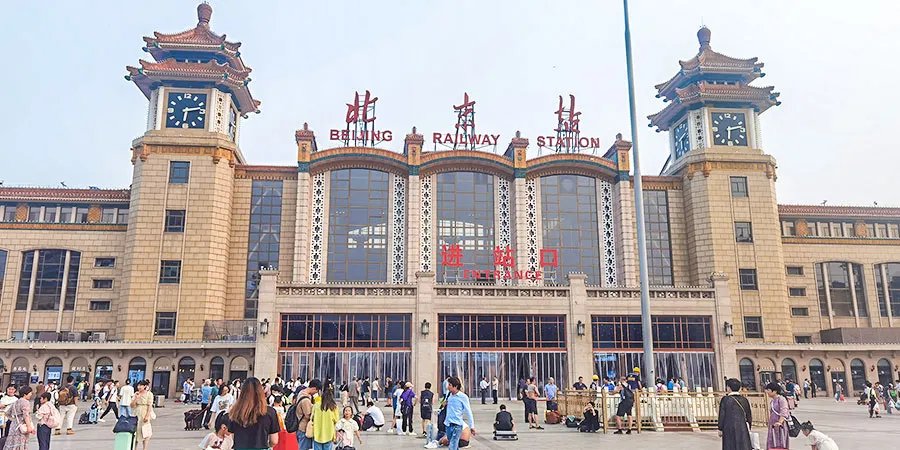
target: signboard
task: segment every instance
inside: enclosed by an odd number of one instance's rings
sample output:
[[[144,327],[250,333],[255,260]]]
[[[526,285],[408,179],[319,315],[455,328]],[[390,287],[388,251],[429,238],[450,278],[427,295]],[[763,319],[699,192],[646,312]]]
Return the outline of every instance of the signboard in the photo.
[[[362,94],[356,90],[353,102],[347,104],[344,129],[333,128],[329,130],[329,140],[343,142],[345,146],[374,146],[382,142],[391,142],[393,137],[392,130],[380,130],[376,128],[375,105],[379,99],[367,90]],[[580,132],[581,111],[576,111],[575,96],[570,94],[568,106],[564,105],[563,96],[559,96],[559,106],[555,113],[557,117],[557,125],[553,130],[555,134],[539,135],[536,139],[538,147],[554,149],[558,153],[572,153],[587,149],[598,150],[601,145],[601,139],[594,137],[581,137]],[[451,105],[458,118],[453,132],[431,132],[432,143],[453,149],[474,150],[488,146],[496,147],[500,142],[501,135],[493,133],[476,133],[475,122],[475,103],[466,91],[461,105]]]
[[[509,247],[503,248],[496,246],[493,251],[494,265],[503,269],[491,270],[466,269],[462,270],[462,278],[466,278],[478,280],[493,279],[516,279],[539,280],[543,279],[543,271],[515,270],[515,260],[513,256],[514,250]],[[463,251],[460,245],[456,244],[447,245],[443,244],[441,248],[441,266],[448,267],[463,267]],[[540,249],[539,267],[558,267],[557,250]]]
[[[61,380],[62,371],[62,367],[47,367],[47,381]]]

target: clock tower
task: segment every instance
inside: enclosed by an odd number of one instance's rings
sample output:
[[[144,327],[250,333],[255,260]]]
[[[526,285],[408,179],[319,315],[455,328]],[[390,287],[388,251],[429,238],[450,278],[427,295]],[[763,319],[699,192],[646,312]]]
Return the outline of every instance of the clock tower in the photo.
[[[664,172],[673,173],[681,169],[683,157],[696,150],[714,149],[722,151],[759,153],[762,146],[759,129],[759,116],[772,106],[780,104],[773,87],[760,87],[751,85],[756,79],[766,76],[762,71],[763,65],[757,58],[741,59],[733,58],[714,51],[710,46],[711,31],[703,26],[697,34],[700,45],[698,54],[689,60],[679,62],[681,70],[669,80],[654,87],[658,90],[657,97],[670,104],[661,111],[650,116],[650,127],[656,127],[658,132],[669,131],[670,157]]]
[[[669,133],[670,155],[662,175],[680,178],[683,191],[683,203],[687,244],[692,250],[689,257],[691,284],[705,284],[712,274],[724,272],[729,278],[730,296],[716,304],[716,320],[720,329],[727,323],[733,326],[735,341],[793,342],[776,193],[776,160],[764,152],[760,136],[760,115],[779,103],[774,87],[753,86],[754,81],[764,76],[763,65],[757,58],[737,59],[714,51],[710,45],[711,31],[704,27],[698,31],[699,52],[689,60],[679,62],[681,68],[670,80],[656,86],[658,97],[668,104],[663,110],[650,116],[650,126]],[[726,361],[725,367],[737,367],[737,361]]]
[[[235,166],[246,163],[238,145],[241,121],[251,113],[258,113],[260,102],[254,99],[249,90],[251,69],[243,63],[239,42],[232,42],[210,30],[212,7],[204,2],[198,6],[196,26],[180,33],[169,34],[154,32],[152,37],[144,37],[143,50],[151,55],[152,61],[140,60],[138,66],[128,66],[125,79],[135,84],[148,101],[146,131],[131,144],[133,171],[129,221],[127,230],[123,294],[128,299],[119,310],[119,323],[128,324],[121,337],[128,340],[202,340],[205,321],[233,319],[226,308],[226,288],[208,280],[227,279],[232,223],[231,211],[235,189]]]

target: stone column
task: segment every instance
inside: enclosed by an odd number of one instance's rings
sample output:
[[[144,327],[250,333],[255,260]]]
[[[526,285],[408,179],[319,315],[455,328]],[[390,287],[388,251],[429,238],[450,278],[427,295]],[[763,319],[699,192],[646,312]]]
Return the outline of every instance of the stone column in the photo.
[[[711,326],[716,355],[717,373],[714,378],[715,388],[720,392],[724,391],[724,377],[733,378],[740,378],[739,368],[734,337],[725,336],[725,322],[732,320],[733,316],[729,288],[729,276],[723,272],[712,273],[709,279],[715,292],[715,309]]]
[[[412,319],[411,339],[412,353],[411,363],[413,367],[412,372],[414,376],[413,381],[416,386],[424,386],[424,382],[431,382],[433,386],[440,386],[438,378],[438,353],[437,338],[438,332],[437,315],[434,310],[434,286],[435,274],[431,272],[416,272],[416,311]],[[428,322],[429,332],[426,336],[422,334],[423,320]]]
[[[569,363],[569,371],[568,378],[570,382],[576,381],[579,375],[589,379],[593,372],[593,359],[592,336],[590,330],[590,316],[587,311],[586,274],[582,273],[571,273],[567,276],[569,283],[569,313],[566,325],[567,329],[567,355]],[[578,335],[578,321],[583,322],[585,331],[583,336]]]
[[[295,238],[292,282],[308,282],[309,262],[308,258],[310,235],[309,231],[310,217],[310,177],[309,173],[311,153],[317,151],[314,133],[308,129],[308,124],[304,122],[303,129],[295,131],[295,140],[298,146],[297,155],[298,172],[296,206]]]
[[[415,126],[410,134],[406,135],[404,150],[407,157],[409,168],[406,209],[407,213],[407,237],[406,283],[416,282],[416,273],[421,270],[421,225],[422,221],[421,204],[422,188],[419,174],[422,146],[424,142],[423,135],[417,134]]]
[[[254,372],[263,378],[276,376],[278,368],[278,342],[280,326],[280,318],[277,314],[276,307],[276,295],[278,271],[262,269],[260,273],[260,279],[258,305],[258,318],[259,324],[256,325],[258,332],[256,338]],[[268,330],[265,336],[259,326],[268,320]]]

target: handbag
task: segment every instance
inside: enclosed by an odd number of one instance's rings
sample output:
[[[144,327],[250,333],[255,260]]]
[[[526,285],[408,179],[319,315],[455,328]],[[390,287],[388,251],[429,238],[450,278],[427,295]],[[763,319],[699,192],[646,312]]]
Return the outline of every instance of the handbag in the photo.
[[[18,425],[18,431],[22,434],[27,434],[28,430],[27,425],[23,423]]]
[[[123,432],[132,433],[136,432],[138,418],[135,416],[123,416],[125,415],[119,417],[112,431],[115,433]]]
[[[311,439],[315,436],[314,435],[315,432],[313,423],[314,413],[314,407],[313,410],[310,415],[310,419],[308,423],[307,422],[307,426],[305,434],[307,438]]]
[[[146,439],[152,436],[152,428],[151,424],[149,422],[145,423],[141,426],[142,435],[143,439]]]

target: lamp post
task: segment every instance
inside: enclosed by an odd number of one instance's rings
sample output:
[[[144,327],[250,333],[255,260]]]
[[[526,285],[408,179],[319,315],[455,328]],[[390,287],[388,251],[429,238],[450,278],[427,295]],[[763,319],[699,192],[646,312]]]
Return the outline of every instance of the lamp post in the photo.
[[[651,385],[655,379],[655,367],[653,353],[653,345],[652,326],[649,297],[649,285],[647,261],[646,235],[645,231],[641,173],[638,142],[637,121],[634,90],[633,69],[631,41],[628,8],[628,0],[623,0],[624,12],[624,28],[627,74],[634,173],[634,188],[638,246],[643,342],[643,372],[645,385]]]

